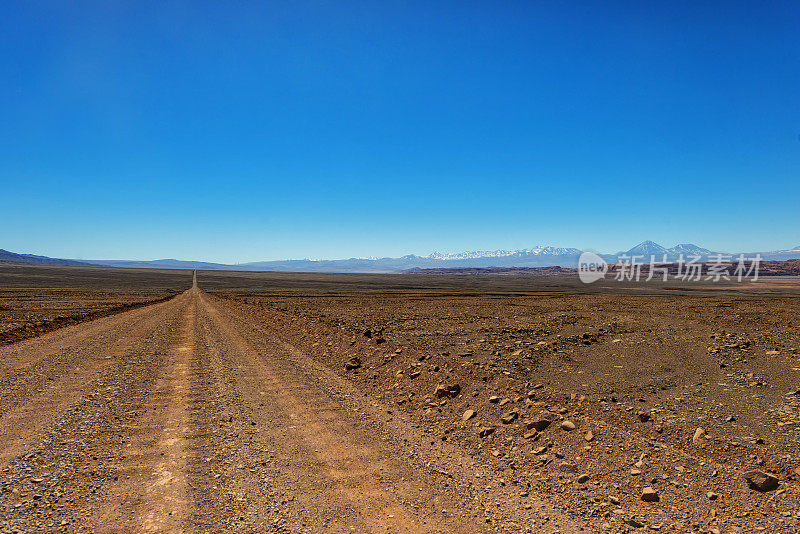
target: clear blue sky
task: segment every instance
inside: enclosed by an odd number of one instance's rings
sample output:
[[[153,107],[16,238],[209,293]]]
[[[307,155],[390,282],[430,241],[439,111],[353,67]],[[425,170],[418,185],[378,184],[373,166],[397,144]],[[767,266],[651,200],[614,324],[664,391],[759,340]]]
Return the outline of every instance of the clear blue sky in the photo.
[[[0,179],[2,190],[0,248],[59,257],[149,259],[169,257],[228,262],[310,257],[342,257],[557,245],[616,251],[650,238],[667,246],[686,241],[722,251],[784,248],[800,244],[800,6],[799,2],[380,2],[3,2],[0,6]]]

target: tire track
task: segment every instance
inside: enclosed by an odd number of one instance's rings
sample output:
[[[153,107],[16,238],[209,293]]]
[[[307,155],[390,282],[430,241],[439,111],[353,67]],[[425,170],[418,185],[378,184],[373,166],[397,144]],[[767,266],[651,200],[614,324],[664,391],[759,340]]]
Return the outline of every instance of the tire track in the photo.
[[[96,333],[96,324],[89,329],[100,338],[89,344],[85,336],[78,336],[79,340],[86,341],[86,345],[60,359],[55,357],[51,363],[45,355],[39,362],[48,361],[49,365],[36,368],[33,376],[23,375],[18,388],[8,387],[4,393],[4,400],[0,405],[4,412],[0,418],[0,426],[4,431],[0,436],[0,466],[7,464],[10,460],[24,453],[34,440],[63,413],[80,400],[84,393],[101,375],[118,362],[119,357],[131,350],[144,337],[150,334],[163,320],[163,314],[176,309],[188,297],[184,295],[170,302],[153,306],[133,315],[137,322],[129,326],[121,336],[119,329],[126,325],[119,323],[113,331],[103,325],[103,334]],[[59,339],[55,345],[62,345]],[[102,345],[107,339],[109,344]]]
[[[179,328],[174,332],[167,351],[164,367],[148,400],[150,409],[132,427],[129,441],[123,447],[124,463],[118,470],[120,483],[111,488],[105,509],[102,513],[98,532],[151,532],[184,533],[191,508],[187,480],[187,440],[190,434],[189,415],[190,375],[196,344],[196,314],[197,290],[192,288],[189,293]]]

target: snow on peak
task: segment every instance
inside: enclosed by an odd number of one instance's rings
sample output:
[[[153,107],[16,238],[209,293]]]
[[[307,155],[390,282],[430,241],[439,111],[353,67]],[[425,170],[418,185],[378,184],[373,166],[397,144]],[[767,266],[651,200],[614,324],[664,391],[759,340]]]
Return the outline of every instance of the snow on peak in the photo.
[[[532,248],[513,250],[486,250],[468,251],[456,253],[450,253],[434,252],[425,257],[429,259],[444,260],[452,260],[469,259],[493,257],[505,257],[517,255],[543,255],[566,256],[578,255],[581,253],[580,249],[548,246],[537,246]]]

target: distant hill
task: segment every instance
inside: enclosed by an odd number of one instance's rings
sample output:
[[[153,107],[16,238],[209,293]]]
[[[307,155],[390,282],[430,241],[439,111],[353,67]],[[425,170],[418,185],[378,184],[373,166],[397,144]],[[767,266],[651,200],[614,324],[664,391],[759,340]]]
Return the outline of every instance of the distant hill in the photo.
[[[90,266],[90,263],[75,260],[54,258],[28,254],[22,254],[14,253],[0,248],[0,262],[9,263],[34,264],[39,265],[56,265],[79,266]]]
[[[800,276],[800,259],[791,259],[793,260],[773,261],[766,261],[761,264],[759,270],[759,276],[787,275]]]
[[[793,259],[800,259],[800,246],[799,246],[792,249],[758,252],[764,260],[770,260],[779,261]],[[749,253],[745,255],[751,256],[757,253]]]
[[[166,269],[188,269],[193,270],[197,269],[212,270],[234,270],[239,269],[239,266],[197,261],[188,261],[173,259],[160,259],[158,260],[92,260],[93,264],[102,266],[126,268],[143,268]],[[244,271],[250,269],[240,269]]]
[[[789,260],[766,260],[759,263],[758,272],[758,277],[773,276],[800,276],[800,259],[791,259]],[[699,275],[704,278],[713,274],[712,267],[721,266],[726,275],[735,280],[737,276],[736,271],[738,264],[737,259],[730,260],[719,263],[715,261],[697,263]],[[677,263],[664,263],[657,265],[656,279],[664,273],[661,269],[666,269],[670,276],[687,273],[685,266]],[[615,275],[624,268],[622,264],[613,264],[609,266],[608,275]],[[641,276],[649,275],[651,265],[646,263],[641,266]],[[742,277],[750,279],[751,275],[744,275],[751,266],[749,262],[745,262],[745,270]]]
[[[652,255],[656,261],[661,261],[665,255],[668,262],[677,261],[682,255],[685,260],[693,259],[694,256],[699,256],[701,261],[714,261],[718,255],[736,257],[743,253],[746,257],[752,257],[759,253],[763,261],[780,261],[792,259],[800,259],[800,248],[770,251],[752,252],[724,252],[714,251],[691,244],[679,244],[669,249],[652,241],[645,241],[626,251],[613,254],[600,254],[607,262],[612,263],[619,261],[631,261],[632,256],[638,256],[637,263],[648,263]]]

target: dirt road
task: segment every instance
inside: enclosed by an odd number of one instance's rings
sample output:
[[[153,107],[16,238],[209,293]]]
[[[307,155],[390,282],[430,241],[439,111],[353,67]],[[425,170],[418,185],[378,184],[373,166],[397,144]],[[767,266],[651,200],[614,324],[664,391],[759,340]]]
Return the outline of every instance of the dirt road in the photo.
[[[243,320],[227,302],[206,294],[196,286],[169,301],[55,331],[33,339],[0,348],[0,529],[13,532],[477,532],[492,529],[520,530],[511,513],[506,522],[486,521],[486,492],[479,500],[471,477],[461,473],[475,465],[453,449],[432,469],[430,460],[441,459],[446,444],[431,442],[389,408],[355,390],[351,384],[271,331],[270,325]],[[487,498],[504,500],[505,483]],[[572,530],[553,516],[553,529]]]

